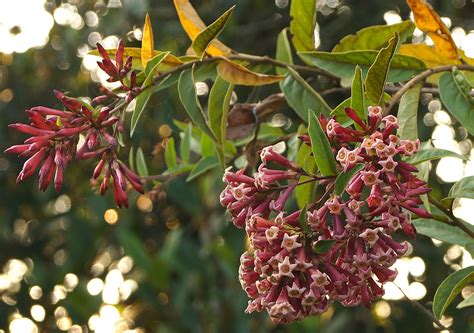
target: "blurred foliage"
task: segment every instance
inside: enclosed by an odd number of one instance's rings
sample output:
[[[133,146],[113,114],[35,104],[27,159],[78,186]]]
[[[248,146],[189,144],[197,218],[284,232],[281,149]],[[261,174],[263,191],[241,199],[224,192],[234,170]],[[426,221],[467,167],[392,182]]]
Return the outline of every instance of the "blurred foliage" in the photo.
[[[35,178],[19,186],[15,184],[16,173],[21,167],[19,159],[0,156],[0,267],[4,267],[0,280],[0,328],[6,330],[16,313],[29,318],[32,305],[39,304],[46,310],[46,318],[37,324],[40,331],[56,331],[73,326],[76,332],[90,330],[103,303],[114,303],[123,320],[116,323],[116,329],[127,326],[149,332],[427,332],[434,331],[431,321],[405,300],[390,302],[391,315],[385,317],[375,310],[334,308],[324,315],[286,326],[274,326],[265,314],[244,315],[247,298],[240,287],[237,276],[239,254],[245,245],[244,234],[230,226],[218,201],[218,194],[224,186],[212,173],[186,184],[184,177],[163,183],[152,193],[153,201],[143,197],[130,198],[137,203],[127,210],[116,210],[118,218],[114,224],[105,223],[104,212],[115,207],[111,195],[100,197],[89,189],[90,162],[70,166],[61,194],[51,189],[44,193],[38,192]],[[34,105],[58,105],[51,90],[64,86],[76,95],[88,96],[97,89],[78,57],[78,47],[87,43],[91,33],[98,31],[103,37],[114,35],[127,39],[128,46],[139,46],[140,42],[134,38],[133,29],[141,27],[146,11],[154,24],[156,48],[185,51],[189,41],[179,24],[171,1],[123,0],[120,8],[108,8],[104,1],[69,0],[83,17],[89,10],[98,14],[99,26],[77,29],[55,24],[49,35],[49,43],[42,49],[31,49],[21,54],[0,54],[0,150],[5,149],[21,139],[16,133],[7,129],[7,124],[25,120],[22,110]],[[244,53],[273,56],[276,36],[290,21],[288,6],[279,7],[269,0],[240,0],[220,40]],[[331,50],[341,38],[363,27],[384,23],[384,12],[394,11],[404,18],[408,18],[409,10],[404,1],[352,0],[328,1],[318,16],[321,43],[320,50]],[[147,112],[137,130],[132,142],[142,147],[151,168],[155,171],[164,169],[163,154],[151,154],[160,150],[159,126],[165,123],[176,129],[170,118],[185,118],[176,91],[168,90],[154,97],[155,112]],[[433,246],[431,239],[421,236],[414,245],[414,254],[424,259],[427,269],[419,279],[428,291],[422,302],[432,299],[437,286],[451,270],[449,265],[457,263],[441,260],[449,245]],[[454,25],[474,30],[474,2],[452,1],[432,1],[439,15],[450,17]],[[228,0],[193,1],[205,22],[210,22],[236,2]],[[467,332],[474,325],[472,311],[456,311],[453,328],[457,332]],[[107,288],[120,285],[121,275],[127,281],[136,281],[137,290],[127,294],[126,287],[122,288],[122,299],[117,299],[117,287],[105,296]],[[253,102],[268,95],[266,86],[248,95],[239,91],[239,100]],[[93,278],[104,279],[106,288],[95,296],[89,295]],[[58,0],[46,2],[46,9],[52,13],[62,2]],[[344,95],[335,94],[328,98],[333,107]],[[447,192],[441,184],[431,184],[436,192]],[[72,282],[69,272],[78,277],[77,287]],[[42,297],[36,299],[38,289],[33,286],[42,288]],[[8,277],[21,277],[14,283]],[[431,133],[420,133],[426,140]],[[276,1],[282,6],[288,1]],[[12,259],[22,260],[24,266]]]

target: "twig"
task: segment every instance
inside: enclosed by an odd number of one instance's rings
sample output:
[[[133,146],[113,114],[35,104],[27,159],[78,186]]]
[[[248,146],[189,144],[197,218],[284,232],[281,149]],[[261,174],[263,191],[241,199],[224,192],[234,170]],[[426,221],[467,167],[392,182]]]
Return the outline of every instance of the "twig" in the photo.
[[[443,325],[434,315],[431,311],[427,309],[421,304],[418,301],[410,299],[402,289],[402,288],[398,286],[395,282],[392,282],[401,292],[409,303],[410,303],[431,319],[433,323],[434,323],[438,326],[439,330],[446,330],[450,332],[454,332],[453,330]]]
[[[451,219],[450,223],[449,224],[457,227],[461,229],[472,238],[474,238],[474,232],[472,231],[467,227],[453,214],[452,210],[451,210],[447,208],[440,202],[436,199],[429,195],[428,196],[429,202],[439,209]]]
[[[404,94],[408,90],[418,83],[423,81],[430,76],[434,74],[449,71],[451,71],[454,66],[461,70],[465,70],[474,71],[474,66],[462,64],[460,65],[448,65],[432,68],[424,71],[414,77],[405,84],[392,98],[388,106],[384,111],[384,115],[389,114],[391,110]]]
[[[350,87],[334,87],[321,91],[320,94],[322,96],[326,96],[331,94],[342,93],[350,93],[351,89]],[[424,87],[421,89],[421,93],[427,93],[437,95],[439,95],[439,89],[434,87]],[[384,89],[385,92],[390,93],[397,93],[401,88],[402,90],[403,86],[386,86]],[[474,91],[473,91],[469,94],[474,97]]]

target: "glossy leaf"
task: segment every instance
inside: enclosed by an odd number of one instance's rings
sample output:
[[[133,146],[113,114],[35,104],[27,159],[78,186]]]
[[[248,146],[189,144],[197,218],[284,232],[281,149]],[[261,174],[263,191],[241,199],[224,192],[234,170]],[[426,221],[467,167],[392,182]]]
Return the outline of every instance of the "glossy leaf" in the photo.
[[[170,137],[167,141],[165,149],[165,162],[168,169],[176,167],[178,165],[177,160],[176,150],[174,138]]]
[[[451,157],[466,160],[469,158],[451,151],[437,148],[430,148],[428,149],[419,151],[415,154],[411,156],[406,158],[405,161],[414,165],[416,165],[426,161],[434,160],[446,157]]]
[[[276,49],[276,57],[275,55],[276,60],[290,64],[293,64],[293,56],[291,51],[291,47],[288,38],[288,29],[286,28],[279,33],[277,40]],[[288,72],[286,68],[276,67],[276,71],[278,75],[283,75]]]
[[[470,92],[472,88],[470,84],[463,73],[454,68],[452,73],[446,73],[442,75],[439,81],[439,87],[441,100],[448,110],[466,129],[471,135],[474,135],[474,97],[470,96]]]
[[[162,61],[166,58],[169,52],[165,52],[156,56],[151,60],[149,62],[150,66],[148,66],[148,73],[146,78],[141,87],[147,87],[147,89],[143,91],[136,97],[135,102],[135,107],[132,114],[131,119],[130,136],[132,136],[135,130],[139,120],[142,115],[149,100],[151,96],[161,84],[163,84],[169,77],[169,76],[159,82],[158,86],[156,87],[148,87],[149,86],[153,81],[153,75],[156,70],[159,66]]]
[[[364,164],[357,164],[351,169],[347,172],[341,172],[336,179],[335,184],[334,190],[336,194],[341,195],[343,194],[346,187],[346,186],[349,182],[358,172],[364,168]]]
[[[283,79],[283,76],[279,75],[267,75],[258,73],[251,71],[243,66],[239,64],[230,61],[226,59],[221,60],[217,67],[218,74],[225,80],[230,83],[237,85],[256,86],[265,85],[275,83]]]
[[[229,108],[230,102],[231,97],[234,86],[218,76],[213,85],[209,95],[208,105],[208,109],[209,121],[210,127],[214,134],[217,139],[217,142],[222,145],[225,141],[226,133],[227,116]]]
[[[395,36],[389,40],[387,47],[381,49],[378,54],[374,62],[368,70],[365,82],[365,91],[367,96],[372,103],[376,105],[381,105],[383,97],[385,85],[388,77],[390,66],[399,42],[399,36],[395,32]]]
[[[472,238],[459,228],[436,220],[430,219],[416,219],[412,221],[418,233],[441,241],[452,244],[456,244],[462,246],[466,246],[470,242],[472,242]]]
[[[191,40],[194,41],[201,31],[202,31],[207,27],[201,19],[189,0],[174,0],[174,5],[178,15],[180,21],[183,28],[186,32]],[[210,44],[207,50],[207,53],[212,56],[218,56],[230,54],[232,50],[216,39],[210,43]]]
[[[336,175],[337,171],[336,164],[332,150],[328,138],[322,128],[318,118],[312,110],[310,110],[309,115],[309,120],[308,133],[311,139],[313,155],[316,164],[318,168],[323,176],[329,176]]]
[[[186,112],[195,125],[201,129],[205,133],[211,137],[213,137],[213,135],[209,128],[202,108],[197,97],[194,78],[193,69],[189,69],[183,71],[180,76],[178,82],[178,91],[180,100],[184,107]]]
[[[399,128],[397,130],[397,135],[402,139],[416,140],[418,137],[418,133],[417,118],[421,89],[423,85],[422,83],[418,83],[408,90],[402,97],[399,104],[397,116],[399,124]]]
[[[213,156],[206,156],[208,157],[204,157],[198,162],[196,164],[189,175],[186,180],[191,181],[199,176],[212,169],[220,165],[217,157]]]
[[[438,320],[444,313],[447,308],[458,294],[461,292],[462,288],[474,282],[474,266],[470,266],[459,270],[455,272],[450,275],[441,283],[436,292],[433,301],[433,313]]]
[[[367,121],[368,113],[367,109],[364,102],[365,96],[364,91],[364,87],[362,79],[362,71],[360,67],[356,65],[354,77],[352,82],[351,93],[350,107],[355,110],[358,116],[365,122]],[[358,127],[357,123],[355,127]]]
[[[143,68],[146,68],[148,61],[152,59],[153,55],[154,47],[154,39],[152,27],[150,18],[147,12],[145,19],[145,22],[143,30],[142,42],[141,49],[141,61]]]
[[[474,306],[474,293],[472,294],[471,294],[465,299],[456,306],[457,309],[462,309],[462,308]]]
[[[457,48],[449,30],[430,4],[429,4],[424,0],[406,0],[413,13],[416,26],[422,31],[428,34],[434,43],[434,47],[444,56],[450,59],[457,59],[458,57]]]
[[[182,159],[184,163],[189,163],[190,152],[190,148],[192,136],[192,124],[188,123],[183,133],[180,144],[180,149],[181,159]]]
[[[307,173],[314,174],[316,170],[316,165],[314,159],[311,155],[312,152],[310,147],[303,143],[301,143],[296,156],[296,161]],[[297,186],[294,191],[295,195],[296,203],[300,209],[304,207],[307,203],[312,201],[314,193],[316,182],[310,182],[305,184]],[[303,175],[300,179],[300,183],[310,179],[311,178]]]
[[[463,178],[454,184],[451,188],[449,192],[449,194],[447,198],[467,198],[474,199],[474,176],[469,176]]]
[[[308,232],[310,232],[310,230],[309,226],[307,222],[307,205],[305,204],[301,210],[299,217],[299,224],[302,230],[307,233]]]
[[[340,40],[340,42],[333,48],[332,52],[343,52],[355,50],[378,50],[387,45],[389,39],[393,37],[396,32],[400,35],[400,43],[402,43],[410,37],[414,31],[415,26],[410,19],[396,24],[388,25],[377,25],[364,28],[353,34],[347,36]]]
[[[314,31],[316,23],[316,0],[292,0],[291,2],[290,13],[292,20],[290,24],[290,30],[293,36],[292,42],[297,51],[309,51],[315,49]]]
[[[140,146],[137,150],[136,155],[136,165],[138,174],[143,177],[148,176],[148,170],[144,155],[142,150]]]
[[[307,64],[318,67],[344,79],[352,79],[356,67],[358,64],[361,68],[364,76],[377,57],[377,51],[369,50],[365,51],[361,51],[339,52],[335,53],[315,51],[313,52],[300,52],[299,55]],[[396,54],[393,58],[390,67],[390,71],[388,77],[388,82],[399,82],[408,80],[415,75],[427,68],[424,62],[413,57]]]
[[[298,116],[306,122],[308,118],[308,110],[311,108],[318,116],[319,114],[330,115],[331,109],[321,96],[293,69],[288,68],[288,73],[284,80],[280,84],[281,89],[289,106],[296,112]]]
[[[328,239],[330,240],[320,240],[315,243],[313,247],[313,251],[318,254],[322,254],[328,252],[336,242],[336,240],[332,239]]]
[[[235,5],[229,9],[225,12],[215,21],[200,32],[193,41],[191,46],[197,55],[200,56],[204,54],[209,45],[223,30],[235,7]]]

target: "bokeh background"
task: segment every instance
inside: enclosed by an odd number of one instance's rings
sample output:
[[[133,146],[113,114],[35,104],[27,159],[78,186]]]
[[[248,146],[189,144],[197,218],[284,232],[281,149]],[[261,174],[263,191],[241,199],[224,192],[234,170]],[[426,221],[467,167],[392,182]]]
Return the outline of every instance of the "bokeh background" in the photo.
[[[244,233],[231,226],[218,202],[218,194],[223,187],[219,176],[211,174],[187,184],[184,177],[164,183],[147,196],[134,196],[129,210],[117,210],[110,194],[100,198],[90,187],[91,162],[69,166],[61,194],[50,189],[44,193],[38,192],[35,178],[16,186],[15,179],[23,161],[0,154],[0,332],[26,333],[31,332],[275,332],[435,332],[431,321],[405,300],[397,287],[389,284],[386,296],[369,310],[364,308],[346,309],[335,306],[323,315],[285,326],[271,324],[266,314],[244,315],[247,299],[238,282],[237,273],[240,253],[245,246]],[[190,43],[180,26],[171,0],[55,0],[0,0],[0,151],[25,139],[7,128],[8,123],[27,120],[22,110],[35,105],[58,106],[51,90],[58,88],[77,96],[97,95],[96,83],[104,79],[96,64],[97,58],[86,55],[99,41],[107,48],[115,47],[121,37],[131,46],[140,46],[142,22],[147,11],[154,25],[156,48],[183,54]],[[233,4],[238,4],[231,21],[220,39],[240,52],[273,56],[277,33],[290,22],[288,0],[198,0],[192,1],[205,22],[210,22]],[[408,296],[428,306],[439,283],[453,270],[473,264],[471,256],[462,248],[419,236],[411,254],[395,264],[400,274],[396,281]],[[329,50],[344,36],[368,25],[392,23],[411,17],[408,6],[401,0],[318,0],[317,42],[319,50]],[[160,126],[167,124],[174,128],[171,118],[184,118],[175,89],[168,89],[155,98],[131,144],[143,148],[151,171],[158,174],[164,167],[160,145]],[[423,94],[419,123],[423,125],[422,140],[432,138],[435,146],[474,156],[471,140],[446,112],[436,95]],[[470,0],[440,0],[431,2],[453,33],[454,40],[469,56],[474,57],[474,3]],[[437,194],[446,193],[451,183],[474,173],[474,163],[447,158],[431,165],[431,185]],[[474,313],[468,310],[455,311],[452,306],[442,321],[457,332],[470,332],[474,326]],[[456,203],[455,214],[474,224],[473,202],[466,199]],[[345,96],[333,94],[327,97],[334,106]],[[415,31],[413,42],[427,42],[419,31]],[[239,93],[239,102],[251,97],[244,91]]]

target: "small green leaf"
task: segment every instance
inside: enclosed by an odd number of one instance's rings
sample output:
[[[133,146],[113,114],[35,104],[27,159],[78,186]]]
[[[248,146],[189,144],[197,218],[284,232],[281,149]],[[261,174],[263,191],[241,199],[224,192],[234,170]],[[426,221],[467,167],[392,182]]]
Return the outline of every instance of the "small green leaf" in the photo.
[[[465,232],[458,228],[436,220],[419,218],[412,221],[418,233],[427,236],[447,243],[460,245],[465,246],[473,240]]]
[[[285,78],[280,84],[280,88],[284,94],[286,100],[291,108],[306,122],[308,118],[308,110],[311,108],[318,114],[330,115],[331,109],[321,96],[293,69],[288,68],[288,73]]]
[[[462,308],[474,306],[474,293],[472,294],[471,294],[465,299],[456,306],[457,309],[462,309]]]
[[[156,55],[150,60],[147,63],[145,70],[145,74],[146,78],[145,80],[149,78],[151,74],[152,76],[156,74],[159,66],[165,59],[170,53],[171,52],[161,52]]]
[[[220,16],[219,18],[199,33],[193,41],[191,46],[197,55],[200,56],[204,54],[209,45],[214,39],[218,37],[223,30],[235,7],[234,5]]]
[[[360,65],[364,76],[377,57],[377,51],[369,50],[365,51],[359,51],[339,52],[335,53],[315,51],[311,52],[300,52],[299,55],[308,65],[315,66],[325,70],[337,76],[348,80],[352,79],[356,65]],[[413,57],[395,54],[390,65],[390,71],[388,77],[388,82],[400,82],[408,80],[427,68],[424,62]]]
[[[145,177],[149,175],[148,170],[144,156],[144,155],[142,150],[140,146],[137,150],[136,155],[136,161],[137,171],[140,176]]]
[[[336,179],[335,184],[334,190],[336,194],[341,195],[342,195],[347,185],[354,175],[364,168],[365,164],[357,164],[351,169],[347,172],[341,172]]]
[[[293,58],[290,44],[288,38],[288,29],[286,28],[279,33],[277,40],[276,50],[276,54],[275,58],[280,61],[289,64],[293,64]],[[288,73],[287,69],[279,67],[276,67],[276,71],[278,75],[284,75]]]
[[[408,90],[401,98],[397,116],[399,123],[399,127],[397,131],[397,135],[402,139],[416,140],[418,137],[417,118],[420,95],[421,89],[423,85],[422,83],[418,83]]]
[[[448,110],[472,136],[474,134],[474,97],[470,96],[471,89],[473,88],[463,73],[454,67],[452,73],[444,73],[439,80],[439,88],[441,100]]]
[[[134,110],[131,117],[130,136],[132,136],[135,130],[139,120],[151,96],[161,84],[162,84],[170,77],[168,76],[159,82],[158,86],[152,87],[148,86],[153,82],[153,77],[155,70],[164,59],[168,56],[170,52],[162,52],[154,57],[153,59],[148,62],[147,67],[149,71],[145,80],[142,85],[142,88],[147,86],[148,88],[140,93],[136,98],[135,101],[136,102]]]
[[[196,164],[187,178],[186,181],[191,181],[197,177],[210,170],[220,165],[217,157],[215,156],[207,156],[209,157],[204,157],[197,163]]]
[[[474,282],[474,266],[470,266],[459,270],[455,272],[450,275],[441,283],[436,292],[433,301],[433,313],[438,320],[444,313],[447,308],[454,299],[460,292],[464,286],[468,285]]]
[[[190,144],[192,136],[192,124],[188,123],[183,133],[183,136],[180,143],[180,147],[181,159],[182,159],[184,163],[189,163],[190,151]]]
[[[183,70],[178,81],[178,91],[180,100],[184,107],[188,115],[194,124],[210,137],[213,137],[213,135],[209,128],[202,108],[197,97],[195,87],[194,75],[193,73],[194,69]]]
[[[308,132],[311,139],[313,153],[316,164],[318,168],[321,172],[323,176],[329,176],[336,175],[337,173],[336,163],[334,157],[328,138],[322,128],[318,118],[312,110],[310,110],[309,115],[309,123]]]
[[[309,226],[307,222],[307,205],[304,205],[304,206],[301,210],[299,218],[299,223],[302,230],[306,233],[310,232],[310,230]]]
[[[414,165],[416,165],[426,161],[440,159],[440,158],[449,157],[457,158],[465,160],[468,160],[468,157],[455,153],[451,151],[437,148],[430,148],[425,150],[421,150],[411,156],[407,157],[405,161]]]
[[[370,67],[367,74],[365,82],[365,89],[369,100],[376,105],[381,105],[382,100],[384,92],[385,85],[387,80],[391,62],[393,58],[399,43],[399,37],[398,33],[395,33],[395,36],[389,40],[388,46],[380,50],[374,62]]]
[[[178,165],[177,160],[174,138],[170,137],[167,142],[166,144],[165,151],[165,162],[168,169],[176,167]]]
[[[225,142],[227,118],[230,102],[234,86],[218,76],[214,83],[210,92],[208,104],[209,125],[216,138],[218,143],[221,145]]]
[[[202,135],[200,145],[201,143],[201,155],[204,157],[210,157],[215,155],[215,146],[212,140],[206,135]]]
[[[386,46],[390,38],[397,32],[400,36],[400,43],[402,43],[410,37],[412,36],[415,26],[411,20],[407,20],[405,21],[391,25],[376,25],[361,29],[356,34],[352,34],[345,37],[333,48],[332,52],[343,52],[355,50],[379,50],[383,47]]]
[[[135,170],[135,159],[134,148],[135,147],[131,146],[129,152],[129,167],[131,170]]]
[[[336,241],[337,240],[332,239],[330,240],[320,240],[315,243],[313,247],[313,251],[318,254],[322,254],[328,252],[332,247]]]
[[[474,176],[468,176],[470,177],[465,177],[460,180],[453,185],[450,190],[447,198],[467,198],[474,199]]]
[[[290,13],[292,20],[290,24],[290,30],[293,35],[292,41],[297,51],[309,51],[315,49],[314,32],[316,21],[316,0],[292,0],[291,2]]]
[[[298,150],[296,158],[296,162],[309,174],[314,174],[316,170],[316,165],[314,159],[311,155],[311,149],[307,144],[301,143]],[[300,209],[304,207],[307,203],[312,201],[314,194],[314,189],[317,182],[310,182],[305,184],[297,186],[294,191],[295,195],[296,203]],[[300,183],[310,179],[311,178],[303,175],[300,179]]]
[[[356,67],[351,89],[351,99],[350,106],[363,121],[367,122],[368,112],[364,104],[364,88],[362,78],[362,72],[361,68],[357,65]],[[356,123],[356,127],[360,127],[357,125]]]

